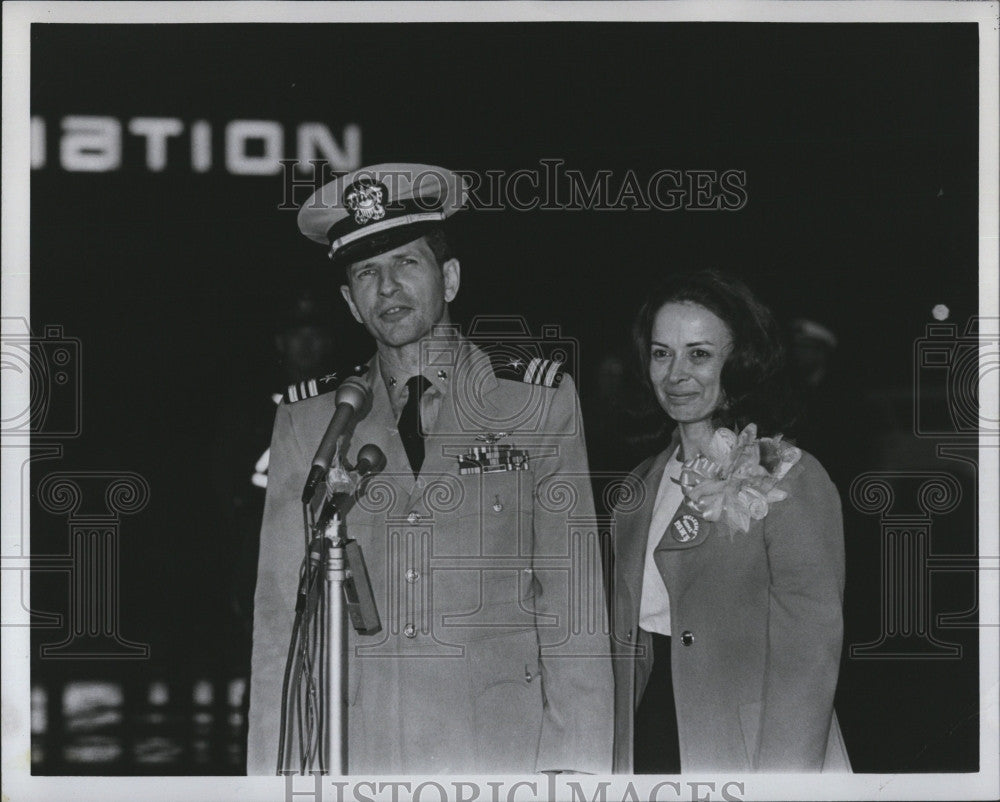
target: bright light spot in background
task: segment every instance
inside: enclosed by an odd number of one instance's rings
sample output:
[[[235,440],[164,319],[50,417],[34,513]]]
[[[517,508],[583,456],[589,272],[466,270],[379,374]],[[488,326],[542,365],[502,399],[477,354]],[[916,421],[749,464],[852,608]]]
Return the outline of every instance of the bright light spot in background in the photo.
[[[43,733],[47,730],[47,696],[45,690],[41,687],[36,686],[32,689],[31,696],[31,731],[36,734]]]
[[[123,692],[119,685],[107,682],[87,681],[67,683],[63,696],[63,709],[67,724],[67,730],[92,730],[107,725],[120,723],[122,718]]]
[[[244,700],[246,691],[246,680],[243,678],[236,678],[230,681],[228,689],[228,701],[231,709],[242,710]],[[228,719],[230,726],[235,727],[240,727],[243,723],[243,716],[242,712],[230,712]]]
[[[149,703],[155,706],[165,705],[169,697],[168,689],[166,683],[161,681],[157,681],[150,684],[148,699]]]
[[[244,697],[246,690],[246,680],[242,678],[237,678],[230,681],[228,699],[230,707],[241,707],[243,703]]]
[[[155,736],[138,740],[134,746],[136,763],[168,763],[176,761],[182,750],[178,744],[171,740],[161,736]]]
[[[202,706],[206,706],[211,704],[213,700],[213,689],[211,683],[206,680],[199,680],[195,685],[193,691],[193,696],[195,704]]]
[[[72,763],[84,763],[107,762],[119,759],[123,752],[122,746],[110,737],[93,735],[80,737],[79,742],[64,747],[63,754],[66,761]]]
[[[946,321],[950,314],[950,310],[945,304],[938,304],[933,307],[932,314],[935,320],[940,321]]]

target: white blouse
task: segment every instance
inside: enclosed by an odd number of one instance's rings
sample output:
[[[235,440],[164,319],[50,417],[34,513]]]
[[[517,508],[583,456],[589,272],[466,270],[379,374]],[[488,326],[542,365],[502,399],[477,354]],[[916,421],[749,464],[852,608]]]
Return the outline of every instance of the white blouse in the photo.
[[[654,551],[683,500],[683,491],[677,481],[680,477],[682,464],[677,457],[679,450],[675,450],[668,459],[658,491],[647,539],[639,615],[639,626],[646,631],[670,635],[670,599],[662,578],[653,558]]]

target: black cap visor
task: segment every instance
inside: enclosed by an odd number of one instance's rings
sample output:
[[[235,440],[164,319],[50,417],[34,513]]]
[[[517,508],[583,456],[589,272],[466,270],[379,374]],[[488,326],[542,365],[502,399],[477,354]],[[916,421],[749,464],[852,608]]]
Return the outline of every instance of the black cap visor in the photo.
[[[384,253],[418,239],[431,230],[441,226],[441,221],[433,220],[418,222],[387,229],[383,231],[374,233],[339,248],[332,256],[332,264],[346,268],[352,264]]]

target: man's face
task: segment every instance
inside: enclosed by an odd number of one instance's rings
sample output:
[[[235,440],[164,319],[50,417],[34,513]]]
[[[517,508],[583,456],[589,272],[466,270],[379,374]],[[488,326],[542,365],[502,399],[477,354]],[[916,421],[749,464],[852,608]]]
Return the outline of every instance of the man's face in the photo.
[[[461,268],[457,259],[451,259],[439,266],[433,252],[423,237],[390,251],[352,264],[347,269],[347,284],[341,287],[342,294],[356,320],[362,323],[379,344],[398,347],[417,341],[430,333],[433,326],[447,321],[447,304],[457,295]]]

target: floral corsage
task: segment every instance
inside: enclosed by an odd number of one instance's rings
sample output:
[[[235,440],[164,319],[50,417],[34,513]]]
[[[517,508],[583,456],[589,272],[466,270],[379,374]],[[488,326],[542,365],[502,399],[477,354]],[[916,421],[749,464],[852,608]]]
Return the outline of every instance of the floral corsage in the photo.
[[[717,429],[705,453],[684,462],[679,481],[688,505],[709,522],[724,519],[733,529],[745,532],[749,530],[751,520],[761,520],[768,514],[769,505],[787,498],[787,492],[775,486],[801,458],[801,450],[782,441],[781,434],[773,438],[757,438],[757,426],[751,423],[738,435],[726,428]]]

